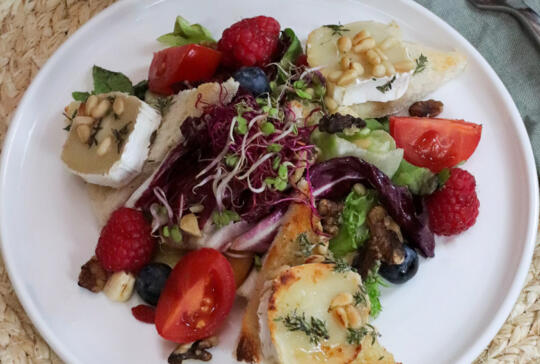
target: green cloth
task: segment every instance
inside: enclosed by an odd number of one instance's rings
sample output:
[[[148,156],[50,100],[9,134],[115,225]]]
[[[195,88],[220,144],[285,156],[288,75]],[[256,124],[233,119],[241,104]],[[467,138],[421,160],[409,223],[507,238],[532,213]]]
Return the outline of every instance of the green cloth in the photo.
[[[456,29],[481,53],[503,81],[513,98],[525,122],[532,144],[536,162],[537,170],[540,171],[540,48],[516,19],[510,14],[494,11],[481,10],[476,8],[466,0],[415,0],[420,4],[430,10]],[[526,3],[540,14],[540,0],[526,0]],[[513,0],[514,5],[520,1]]]

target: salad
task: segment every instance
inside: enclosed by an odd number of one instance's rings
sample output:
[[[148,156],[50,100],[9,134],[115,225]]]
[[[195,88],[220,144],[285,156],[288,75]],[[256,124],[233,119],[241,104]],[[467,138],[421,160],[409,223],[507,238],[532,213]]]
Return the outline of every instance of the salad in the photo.
[[[435,256],[435,235],[457,235],[473,226],[480,211],[474,176],[461,168],[480,143],[482,126],[468,121],[439,118],[444,103],[425,97],[461,72],[467,63],[459,52],[446,52],[403,41],[399,25],[364,21],[320,26],[309,34],[305,48],[292,28],[283,29],[276,19],[264,16],[243,19],[224,30],[218,42],[203,25],[193,24],[178,15],[172,32],[157,38],[164,48],[154,53],[147,79],[134,84],[124,73],[93,66],[94,90],[73,92],[73,101],[64,109],[67,136],[61,157],[67,168],[87,182],[90,200],[102,227],[94,256],[81,267],[78,284],[95,293],[102,292],[113,301],[128,302],[135,294],[143,303],[131,308],[135,319],[155,326],[158,335],[179,345],[167,360],[173,364],[190,359],[208,361],[235,300],[247,301],[235,355],[238,360],[254,363],[395,363],[393,355],[378,343],[379,334],[371,321],[384,312],[380,286],[407,283],[421,270],[421,256],[429,260]]]

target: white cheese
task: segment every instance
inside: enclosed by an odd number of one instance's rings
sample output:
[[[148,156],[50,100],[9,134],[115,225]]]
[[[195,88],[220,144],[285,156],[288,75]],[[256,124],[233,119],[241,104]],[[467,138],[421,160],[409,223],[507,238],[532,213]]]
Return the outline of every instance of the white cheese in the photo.
[[[394,76],[388,76],[380,78],[366,79],[356,79],[352,84],[345,86],[334,86],[333,93],[329,95],[340,105],[349,106],[355,104],[363,103],[368,101],[385,102],[398,99],[404,95],[408,88],[413,71],[405,73],[399,73]],[[392,88],[383,86],[390,84]]]
[[[88,125],[93,135],[88,141],[81,137],[78,120],[88,121],[93,119],[75,118],[62,152],[62,159],[70,171],[90,183],[117,188],[124,186],[140,173],[149,151],[151,136],[158,127],[161,121],[160,115],[149,105],[133,96],[117,92],[98,95],[98,102],[107,101],[109,105],[104,116],[94,118],[93,122]],[[112,104],[116,98],[121,98],[123,105],[123,111],[118,115],[113,112]],[[93,110],[99,106],[94,106]],[[90,142],[94,139],[95,143]]]
[[[261,338],[265,357],[274,355],[279,363],[294,363],[299,364],[330,363],[341,364],[355,360],[361,349],[361,345],[347,343],[347,328],[340,323],[330,308],[332,300],[339,294],[346,293],[353,295],[360,290],[361,280],[359,275],[351,271],[343,273],[334,271],[333,265],[315,263],[297,266],[289,269],[281,274],[273,283],[271,294],[263,299],[259,311],[263,311],[266,304],[268,315],[265,323],[261,322],[261,330],[268,330],[273,344],[273,350],[268,349],[265,333],[261,332]],[[283,318],[295,311],[299,314],[305,314],[306,319],[317,318],[325,323],[328,333],[328,339],[321,339],[318,344],[311,343],[308,336],[303,331],[291,331],[283,324]],[[274,349],[276,354],[271,354]]]

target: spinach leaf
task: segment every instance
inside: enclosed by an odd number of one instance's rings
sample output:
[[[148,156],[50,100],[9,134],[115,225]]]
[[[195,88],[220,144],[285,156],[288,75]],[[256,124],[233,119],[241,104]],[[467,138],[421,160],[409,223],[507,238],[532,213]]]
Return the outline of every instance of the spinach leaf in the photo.
[[[399,186],[406,186],[413,194],[420,195],[428,195],[434,192],[437,187],[438,187],[439,181],[436,175],[426,168],[414,166],[405,160],[402,160],[398,169],[392,179],[392,182]]]
[[[133,87],[132,83],[128,77],[123,74],[119,72],[113,72],[97,66],[93,66],[92,72],[94,81],[94,93],[96,94],[107,93],[113,91],[118,91],[133,94]]]
[[[281,39],[283,43],[288,44],[288,47],[281,59],[280,62],[281,67],[287,70],[295,63],[297,59],[303,52],[301,44],[298,38],[294,32],[291,28],[287,28],[282,32]]]
[[[145,100],[145,96],[146,92],[148,89],[148,82],[147,80],[143,80],[133,86],[133,94],[137,97],[142,100]]]
[[[89,92],[82,92],[76,91],[72,93],[72,96],[75,101],[77,101],[86,102],[87,98],[91,95],[90,94]]]
[[[163,35],[157,38],[158,41],[170,47],[187,45],[188,44],[212,44],[216,43],[208,29],[199,24],[190,24],[187,20],[180,16],[177,16],[174,27],[174,31]]]

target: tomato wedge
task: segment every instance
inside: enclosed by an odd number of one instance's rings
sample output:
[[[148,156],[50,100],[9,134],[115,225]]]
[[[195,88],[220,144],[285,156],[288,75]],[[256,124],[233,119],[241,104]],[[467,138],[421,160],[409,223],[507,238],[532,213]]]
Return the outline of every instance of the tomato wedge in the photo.
[[[173,85],[183,81],[201,81],[210,79],[214,74],[221,60],[221,53],[216,50],[196,44],[190,44],[188,45],[168,48],[154,54],[152,62],[150,66],[148,79],[150,91],[164,95],[169,95],[174,93]]]
[[[469,158],[475,150],[481,138],[482,126],[461,120],[454,120],[435,118],[411,117],[400,117],[392,116],[390,120],[390,133],[395,140],[397,147],[404,149],[404,158],[414,165],[427,168],[436,173],[444,169],[453,167]]]
[[[165,339],[178,343],[189,343],[213,335],[224,321],[231,309],[233,304],[236,290],[233,271],[229,262],[218,250],[204,248],[187,254],[180,260],[172,271],[162,292],[156,308],[155,322],[158,333]]]

